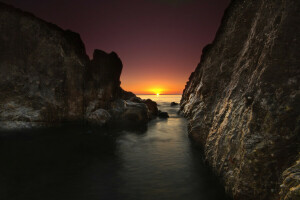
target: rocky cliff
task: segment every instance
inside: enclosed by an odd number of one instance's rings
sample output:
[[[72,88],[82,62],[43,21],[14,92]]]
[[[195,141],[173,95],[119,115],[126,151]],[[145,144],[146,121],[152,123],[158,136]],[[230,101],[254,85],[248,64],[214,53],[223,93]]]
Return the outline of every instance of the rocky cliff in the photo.
[[[127,101],[130,97],[136,97],[133,93],[122,90],[120,86],[120,77],[123,65],[117,54],[113,52],[109,54],[95,49],[92,61],[86,56],[85,47],[79,35],[69,30],[65,31],[53,24],[48,23],[30,14],[2,3],[0,3],[0,129],[28,128],[46,126],[63,122],[86,122],[98,125],[104,125],[112,121],[130,121],[134,123],[146,123],[149,118],[149,110],[146,105]]]
[[[222,23],[212,44],[206,46],[203,50],[201,61],[195,70],[191,75],[185,88],[181,102],[181,111],[189,120],[189,134],[203,149],[208,163],[221,178],[227,191],[236,199],[300,199],[300,170],[298,157],[299,153],[300,103],[300,50],[300,1],[294,0],[261,0],[253,1],[233,0],[224,15]]]

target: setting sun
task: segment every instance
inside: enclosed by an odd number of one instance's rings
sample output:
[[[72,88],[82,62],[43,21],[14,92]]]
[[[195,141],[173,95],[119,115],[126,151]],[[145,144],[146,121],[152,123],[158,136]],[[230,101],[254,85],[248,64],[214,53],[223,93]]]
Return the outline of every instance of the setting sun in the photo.
[[[158,96],[163,92],[163,89],[157,88],[153,89],[151,89],[151,93],[152,92]]]

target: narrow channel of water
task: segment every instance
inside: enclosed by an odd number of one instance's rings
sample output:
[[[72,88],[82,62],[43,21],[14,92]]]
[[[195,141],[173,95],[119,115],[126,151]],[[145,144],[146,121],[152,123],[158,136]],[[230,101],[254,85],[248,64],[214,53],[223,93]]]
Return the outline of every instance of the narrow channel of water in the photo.
[[[10,200],[14,199],[19,200],[103,200],[176,200],[223,200],[228,199],[225,195],[223,188],[203,163],[201,153],[191,143],[187,135],[187,121],[177,114],[179,106],[171,107],[170,102],[180,102],[181,95],[162,95],[158,96],[140,96],[144,98],[151,98],[159,104],[159,109],[169,113],[170,119],[155,119],[150,122],[146,131],[141,133],[125,131],[115,133],[91,131],[70,127],[31,132],[25,132],[9,135],[4,133],[0,137],[0,199]]]

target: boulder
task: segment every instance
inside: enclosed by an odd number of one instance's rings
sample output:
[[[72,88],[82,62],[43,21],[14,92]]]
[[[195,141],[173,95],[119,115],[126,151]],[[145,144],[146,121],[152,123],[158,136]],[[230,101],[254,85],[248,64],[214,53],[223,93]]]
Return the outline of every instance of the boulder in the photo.
[[[158,113],[158,117],[161,118],[169,118],[169,116],[167,112],[163,112],[159,110]]]
[[[108,111],[107,111],[103,109],[98,109],[87,116],[86,119],[89,124],[95,125],[102,126],[106,124],[110,121],[111,117],[111,116]]]
[[[148,99],[146,100],[142,100],[142,103],[146,104],[149,110],[150,117],[153,118],[157,116],[158,114],[158,110],[157,103],[151,100],[152,99]]]
[[[178,103],[174,102],[173,102],[169,105],[171,106],[175,106],[180,105]]]
[[[123,113],[121,114],[120,119],[122,123],[122,124],[130,126],[137,126],[146,125],[149,120],[148,108],[147,107],[144,103],[138,103],[127,101],[126,104],[126,106]]]

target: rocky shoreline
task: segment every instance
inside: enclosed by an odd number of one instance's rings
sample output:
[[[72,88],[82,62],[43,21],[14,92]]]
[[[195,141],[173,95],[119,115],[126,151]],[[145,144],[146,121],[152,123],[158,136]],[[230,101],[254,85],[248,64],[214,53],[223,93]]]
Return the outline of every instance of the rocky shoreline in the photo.
[[[300,126],[300,90],[299,86],[300,78],[300,56],[299,52],[300,42],[300,2],[295,0],[285,1],[276,0],[272,1],[263,0],[253,1],[247,1],[233,0],[226,11],[222,23],[212,44],[206,46],[203,50],[201,61],[190,77],[183,94],[180,112],[189,119],[189,136],[203,148],[206,160],[217,175],[221,177],[227,192],[236,200],[269,199],[278,199],[291,200],[300,199],[300,164],[299,155],[300,139],[299,134]]]
[[[54,126],[58,124],[72,122],[85,123],[98,126],[105,126],[112,123],[121,126],[145,126],[150,119],[158,115],[157,104],[150,100],[135,101],[136,97],[133,93],[125,91],[120,87],[120,77],[123,66],[121,60],[115,52],[108,53],[96,49],[91,60],[87,56],[84,45],[79,35],[69,30],[64,30],[53,24],[44,21],[28,13],[0,2],[0,92],[0,130],[11,130],[28,128]]]

